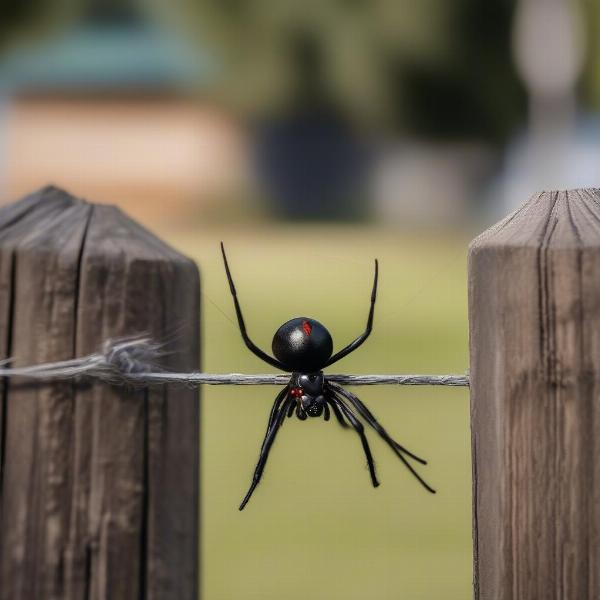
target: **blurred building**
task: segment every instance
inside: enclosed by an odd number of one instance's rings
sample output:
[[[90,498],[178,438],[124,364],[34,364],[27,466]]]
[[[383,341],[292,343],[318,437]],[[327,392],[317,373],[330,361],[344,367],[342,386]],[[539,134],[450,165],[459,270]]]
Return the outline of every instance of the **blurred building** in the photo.
[[[93,1],[75,23],[57,36],[12,50],[0,64],[0,165],[2,201],[7,201],[52,182],[88,199],[119,203],[137,218],[145,222],[188,219],[198,213],[199,203],[207,210],[235,187],[245,170],[244,138],[234,119],[209,102],[199,100],[198,85],[209,84],[216,66],[209,56],[186,44],[185,39],[149,18],[133,4],[122,3],[108,8],[102,3]]]
[[[187,0],[159,3],[152,0],[60,0],[77,8],[59,33],[5,52],[0,63],[0,198],[6,201],[50,182],[92,199],[121,203],[140,220],[243,219],[257,211],[256,191],[273,214],[288,219],[372,219],[405,225],[462,224],[476,212],[502,214],[538,189],[597,185],[596,166],[600,158],[597,112],[600,102],[598,27],[600,12],[595,3],[565,0],[453,1],[316,4],[308,12],[296,4],[268,0],[258,3],[203,3]],[[56,13],[55,3],[45,0],[46,12]],[[30,39],[40,25],[28,23]],[[0,32],[11,29],[4,18]]]

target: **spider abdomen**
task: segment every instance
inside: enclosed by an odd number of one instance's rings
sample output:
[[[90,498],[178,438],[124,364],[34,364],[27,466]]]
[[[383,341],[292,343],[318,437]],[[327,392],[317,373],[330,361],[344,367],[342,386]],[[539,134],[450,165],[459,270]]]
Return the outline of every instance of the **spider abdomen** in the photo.
[[[290,371],[297,371],[307,373],[319,371],[323,368],[333,353],[333,343],[330,333],[321,323],[313,319],[305,317],[300,317],[289,320],[278,329],[274,336],[272,344],[273,355]]]

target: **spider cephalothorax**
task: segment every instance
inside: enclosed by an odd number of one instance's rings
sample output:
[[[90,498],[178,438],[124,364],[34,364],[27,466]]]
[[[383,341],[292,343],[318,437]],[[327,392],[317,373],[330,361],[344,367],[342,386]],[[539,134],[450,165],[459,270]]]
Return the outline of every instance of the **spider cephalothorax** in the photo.
[[[324,413],[327,420],[329,417],[329,410],[327,406],[324,386],[325,382],[323,373],[319,371],[316,373],[305,373],[293,372],[290,381],[290,396],[296,400],[296,414],[299,419],[304,420],[308,417],[319,417]],[[293,407],[293,403],[289,406]]]
[[[378,263],[375,259],[375,271],[369,312],[365,331],[349,344],[334,354],[332,336],[320,322],[307,317],[294,318],[283,324],[274,335],[272,346],[273,358],[255,345],[248,335],[222,242],[221,247],[226,272],[242,337],[247,347],[257,356],[272,366],[291,373],[289,382],[277,395],[271,411],[266,434],[250,488],[240,506],[240,511],[244,508],[261,479],[269,453],[277,433],[286,418],[295,414],[300,420],[322,416],[328,422],[332,410],[339,424],[346,428],[350,426],[359,434],[365,454],[373,486],[378,486],[374,463],[363,425],[358,418],[357,413],[381,436],[420,483],[431,493],[436,493],[420,476],[409,462],[410,458],[422,464],[426,462],[393,440],[359,398],[333,381],[328,381],[322,370],[341,359],[360,346],[367,338],[372,330],[378,278]]]

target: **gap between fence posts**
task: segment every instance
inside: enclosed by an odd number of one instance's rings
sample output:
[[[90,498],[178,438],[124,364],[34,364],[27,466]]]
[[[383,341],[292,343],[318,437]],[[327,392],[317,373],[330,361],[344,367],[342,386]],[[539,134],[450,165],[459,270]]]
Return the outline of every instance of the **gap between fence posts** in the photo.
[[[471,245],[469,263],[470,369],[472,425],[474,578],[476,600],[536,600],[553,598],[587,600],[600,599],[600,456],[596,439],[600,434],[600,193],[597,189],[543,193],[531,198],[523,207],[475,239]]]

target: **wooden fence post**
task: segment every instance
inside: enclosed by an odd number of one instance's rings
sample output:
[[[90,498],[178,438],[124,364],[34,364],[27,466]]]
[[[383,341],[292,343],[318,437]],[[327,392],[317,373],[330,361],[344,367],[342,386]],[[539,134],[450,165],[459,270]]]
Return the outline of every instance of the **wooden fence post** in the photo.
[[[545,192],[532,198],[520,209],[478,237],[471,245],[469,263],[469,309],[470,317],[475,599],[487,600],[534,599],[589,600],[600,598],[600,190]]]
[[[139,391],[97,383],[29,383],[4,381],[0,398],[0,600],[196,600],[198,585],[198,460],[199,450],[198,395],[194,390],[166,387]],[[46,188],[0,211],[0,355],[15,357],[17,366],[71,358],[96,351],[107,338],[144,333],[166,341],[163,365],[170,369],[191,370],[199,367],[199,278],[196,266],[113,207],[89,204],[54,188]]]

